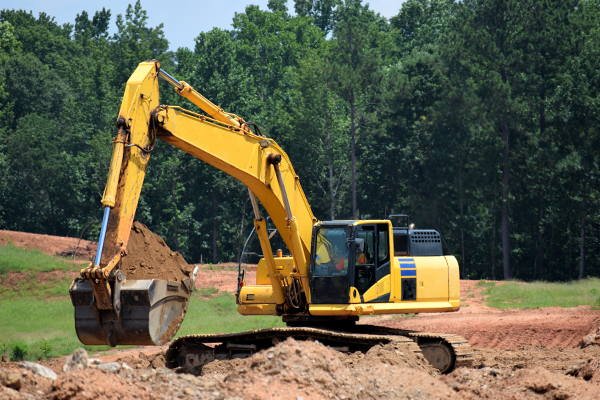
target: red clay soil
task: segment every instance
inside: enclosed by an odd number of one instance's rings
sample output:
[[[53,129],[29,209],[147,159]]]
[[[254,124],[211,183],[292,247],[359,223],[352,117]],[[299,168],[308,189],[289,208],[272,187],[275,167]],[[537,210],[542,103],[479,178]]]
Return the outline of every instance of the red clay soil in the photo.
[[[563,362],[570,367],[560,370],[547,368],[545,353],[521,355],[542,357],[542,362],[534,366],[498,363],[492,367],[485,365],[458,369],[447,375],[438,375],[420,358],[398,345],[375,346],[366,354],[342,354],[317,342],[299,342],[289,339],[270,349],[257,353],[247,360],[214,361],[204,367],[199,376],[171,371],[161,367],[156,361],[161,356],[149,357],[143,354],[134,362],[114,373],[104,372],[94,368],[68,373],[57,371],[58,377],[53,380],[34,375],[13,363],[0,363],[0,398],[29,399],[152,399],[175,398],[198,399],[363,399],[368,400],[411,399],[597,399],[600,392],[600,363],[597,350],[585,354],[579,349],[568,355],[569,360]],[[13,389],[18,379],[20,388]]]
[[[60,255],[67,256],[72,259],[73,254],[76,249],[76,260],[92,260],[96,253],[97,243],[85,240],[79,242],[79,238],[62,237],[21,232],[0,230],[0,246],[11,242],[18,247],[23,248],[37,249],[47,254],[54,255]]]
[[[458,313],[429,315],[422,314],[414,318],[401,318],[383,322],[384,326],[422,331],[451,333],[458,334],[466,338],[472,346],[479,347],[501,349],[512,349],[527,346],[542,346],[556,348],[569,348],[576,347],[585,335],[595,332],[600,325],[600,312],[589,310],[589,307],[581,306],[567,309],[556,307],[532,310],[507,310],[499,313],[463,314]]]
[[[458,312],[422,314],[412,318],[375,317],[362,319],[363,323],[420,331],[452,333],[465,337],[473,347],[500,349],[514,349],[526,346],[541,346],[555,348],[572,348],[577,346],[584,336],[595,332],[600,325],[600,311],[590,310],[590,306],[581,306],[573,308],[562,308],[558,307],[520,310],[516,309],[504,310],[492,309],[484,305],[480,290],[471,290],[474,296],[465,301],[470,307],[462,307]],[[462,296],[478,281],[461,281]]]
[[[218,264],[211,269],[206,265],[199,265],[199,270],[196,277],[196,287],[201,288],[208,288],[213,287],[219,289],[219,291],[227,291],[231,293],[235,293],[237,289],[237,278],[238,276],[237,265],[229,267],[227,264]],[[256,265],[245,265],[246,269],[246,276],[245,281],[247,285],[252,285],[256,284]],[[234,270],[218,270],[224,267],[235,268]]]

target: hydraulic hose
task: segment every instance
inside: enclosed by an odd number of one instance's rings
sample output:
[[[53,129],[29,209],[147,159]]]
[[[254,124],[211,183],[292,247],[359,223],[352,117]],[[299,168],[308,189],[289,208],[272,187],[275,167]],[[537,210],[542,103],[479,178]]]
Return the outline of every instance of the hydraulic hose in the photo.
[[[99,267],[100,265],[102,254],[106,233],[108,221],[110,213],[110,207],[106,206],[104,209],[104,213],[101,228],[98,244],[97,252],[94,265]]]

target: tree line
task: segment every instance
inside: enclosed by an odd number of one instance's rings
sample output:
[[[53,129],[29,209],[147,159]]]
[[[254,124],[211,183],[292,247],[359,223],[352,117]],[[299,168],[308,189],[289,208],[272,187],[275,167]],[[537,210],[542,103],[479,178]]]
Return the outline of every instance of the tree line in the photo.
[[[0,10],[0,228],[77,237],[88,223],[102,218],[100,202],[107,175],[116,118],[126,81],[139,62],[158,58],[166,71],[189,84],[222,108],[259,124],[262,133],[276,140],[290,156],[315,215],[321,220],[385,218],[390,214],[408,214],[418,228],[432,228],[441,232],[444,252],[458,257],[462,278],[479,279],[567,280],[600,275],[599,163],[600,135],[600,0],[409,0],[403,3],[397,15],[387,20],[360,0],[295,0],[294,11],[287,8],[285,0],[270,0],[266,11],[252,4],[234,15],[230,31],[216,28],[197,35],[194,48],[170,49],[162,25],[150,27],[139,0],[116,17],[116,34],[108,34],[112,10],[78,13],[73,24],[58,25],[52,16],[8,9]],[[232,178],[165,143],[158,143],[152,155],[136,216],[189,261],[236,261],[252,225],[252,212],[245,187]],[[162,82],[161,102],[198,110]],[[96,241],[100,222],[93,222],[85,237]]]

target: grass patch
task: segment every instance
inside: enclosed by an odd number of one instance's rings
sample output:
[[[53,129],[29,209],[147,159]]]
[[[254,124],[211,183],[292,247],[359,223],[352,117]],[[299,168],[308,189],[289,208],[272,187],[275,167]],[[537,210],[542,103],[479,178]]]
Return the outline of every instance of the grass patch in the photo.
[[[193,298],[200,301],[204,300],[211,299],[217,296],[220,290],[214,287],[203,288],[199,288],[201,289],[194,287],[194,291],[192,294],[192,298]]]
[[[74,326],[74,309],[68,297],[68,285],[61,284],[49,290],[53,292],[60,293],[62,297],[55,297],[51,302],[38,297],[39,291],[30,296],[26,291],[17,299],[11,296],[0,297],[0,355],[7,355],[12,359],[21,358],[34,361],[69,354],[79,347],[84,347],[90,354],[111,349],[107,346],[83,346],[77,337]],[[280,317],[270,316],[243,316],[238,313],[234,295],[224,291],[220,292],[215,288],[205,288],[195,292],[191,299],[186,317],[177,336],[192,334],[213,333],[230,333],[274,327],[281,327],[285,326]]]
[[[237,271],[239,266],[235,265],[222,265],[216,264],[216,265],[211,263],[207,265],[199,267],[199,268],[203,270],[218,271]]]
[[[481,287],[488,288],[496,286],[496,282],[491,281],[487,281],[483,279],[481,280],[475,284],[475,287]]]
[[[558,306],[567,308],[582,305],[587,305],[600,306],[600,280],[596,278],[590,278],[584,280],[565,283],[554,283],[540,282],[526,283],[512,282],[501,285],[496,285],[488,287],[483,294],[487,296],[486,300],[486,304],[491,307],[502,309],[511,308],[517,308],[522,309],[527,308],[550,307]]]
[[[74,312],[70,300],[46,301],[30,298],[21,298],[17,300],[0,300],[0,346],[0,353],[12,357],[21,354],[25,360],[38,360],[72,353],[76,348],[83,347],[89,352],[111,349],[107,346],[83,346],[77,337],[74,326]]]
[[[234,295],[226,291],[222,291],[213,298],[203,300],[199,300],[196,296],[192,296],[185,319],[176,337],[184,335],[195,334],[220,333],[230,333],[274,327],[285,327],[286,325],[282,322],[281,317],[271,316],[243,316],[238,313]]]
[[[11,284],[7,284],[0,276],[0,283],[4,283],[0,287],[0,300],[7,299],[21,298],[23,297],[42,300],[63,300],[69,298],[68,291],[73,279],[62,272],[56,276],[46,276],[42,282],[38,273],[30,272],[17,279],[12,280]]]
[[[27,249],[23,249],[9,243],[0,246],[0,275],[4,275],[10,272],[46,272],[59,270],[60,271],[67,271],[78,270],[77,265],[66,261],[58,256],[51,256],[37,250]]]

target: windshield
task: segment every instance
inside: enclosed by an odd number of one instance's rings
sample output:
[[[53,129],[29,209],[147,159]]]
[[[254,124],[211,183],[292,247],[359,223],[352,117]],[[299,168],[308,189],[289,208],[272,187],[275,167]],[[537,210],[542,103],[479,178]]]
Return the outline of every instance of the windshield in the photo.
[[[351,231],[349,227],[322,227],[317,230],[315,238],[315,250],[313,276],[311,283],[312,297],[312,302],[317,304],[338,303],[349,303],[348,244],[347,240],[350,236]]]
[[[342,272],[348,268],[348,256],[347,241],[348,232],[347,228],[320,228],[317,233],[315,262],[317,267],[314,274],[321,275],[329,275]]]

